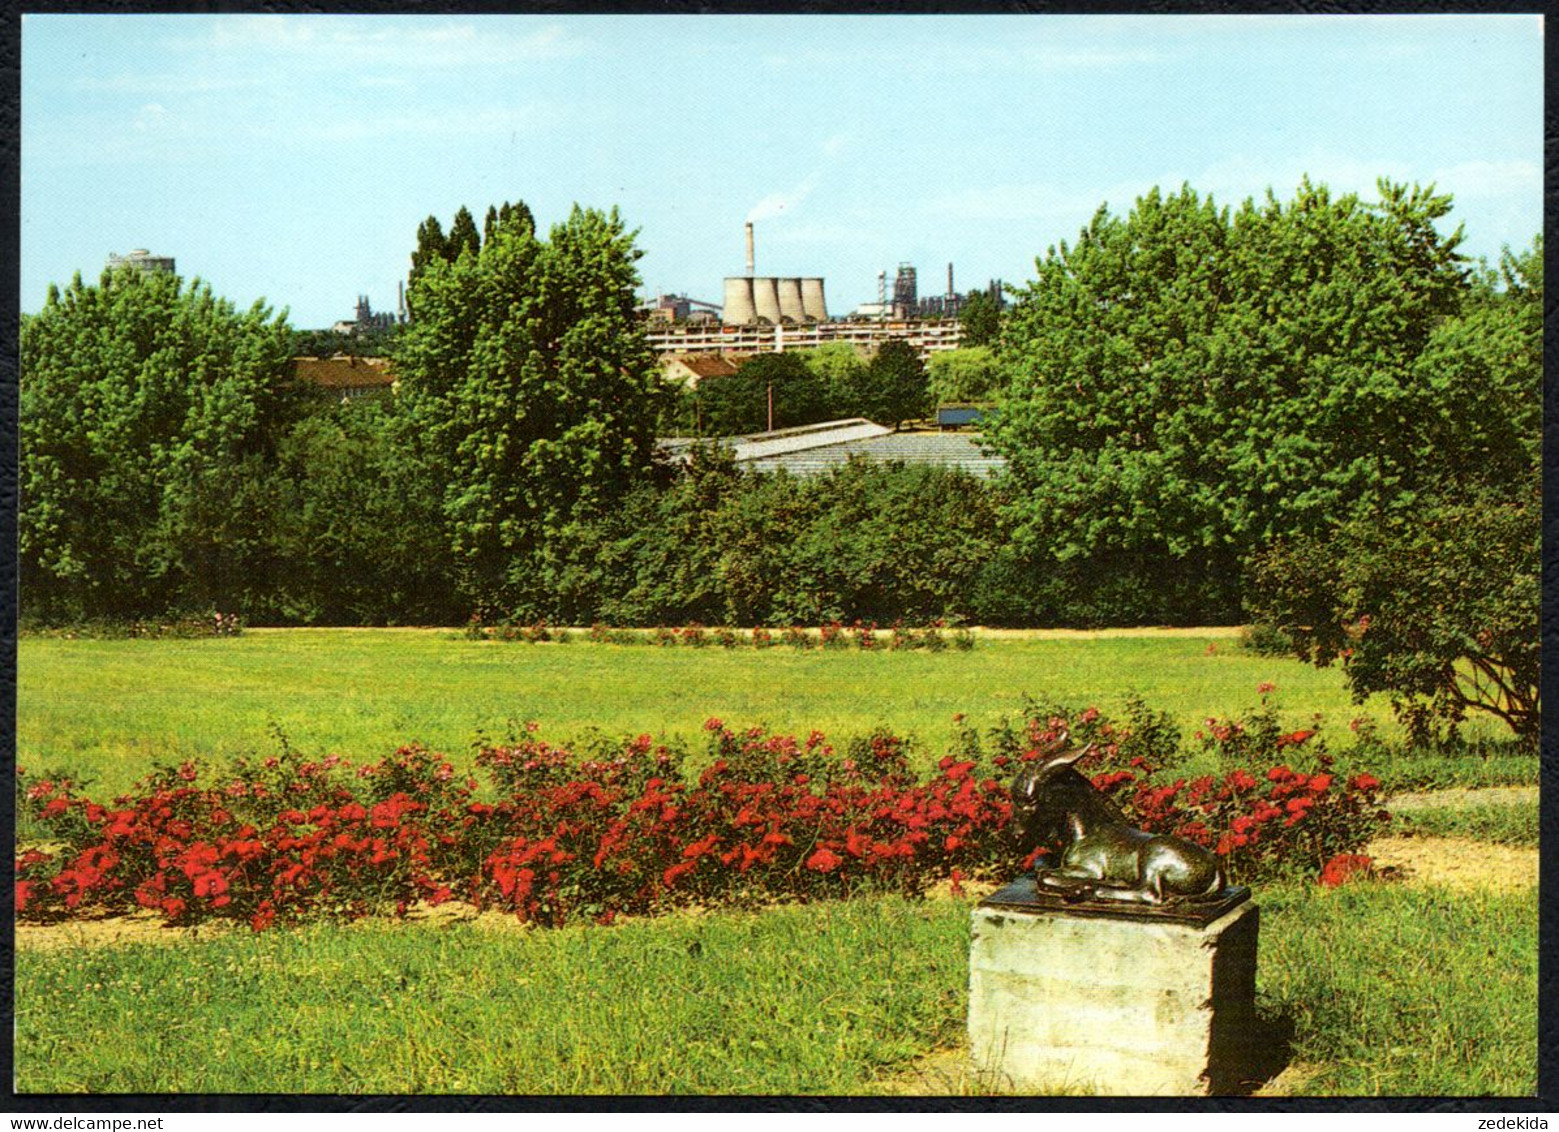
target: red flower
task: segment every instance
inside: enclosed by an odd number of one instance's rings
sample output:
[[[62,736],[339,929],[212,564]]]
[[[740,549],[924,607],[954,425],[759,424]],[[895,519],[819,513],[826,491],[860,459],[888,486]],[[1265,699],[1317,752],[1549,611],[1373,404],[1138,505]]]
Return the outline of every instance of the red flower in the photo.
[[[1360,773],[1351,778],[1349,784],[1352,789],[1364,791],[1376,790],[1381,784],[1379,779],[1367,773]]]
[[[1372,866],[1372,858],[1363,855],[1349,854],[1339,854],[1326,863],[1320,875],[1319,882],[1325,887],[1337,887],[1355,877],[1368,875]]]
[[[672,888],[677,880],[698,867],[698,862],[694,860],[680,863],[667,868],[662,875],[663,885],[668,888]]]
[[[221,896],[228,890],[228,882],[221,874],[213,871],[199,873],[193,880],[194,895],[204,898]]]
[[[1319,794],[1327,790],[1333,780],[1333,776],[1329,774],[1317,774],[1309,782],[1308,787],[1311,791]]]
[[[820,848],[811,855],[805,862],[807,868],[821,872],[831,872],[842,863],[842,859],[827,848]]]

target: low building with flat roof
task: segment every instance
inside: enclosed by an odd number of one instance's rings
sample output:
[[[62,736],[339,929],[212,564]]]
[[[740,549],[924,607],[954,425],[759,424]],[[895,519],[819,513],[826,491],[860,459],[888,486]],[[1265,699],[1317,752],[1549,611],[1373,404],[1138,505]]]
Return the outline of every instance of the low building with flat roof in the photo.
[[[784,470],[793,475],[818,475],[854,459],[959,468],[979,478],[990,478],[1005,467],[1005,459],[984,449],[977,434],[936,432],[898,432],[860,417],[739,436],[716,438],[666,438],[657,442],[662,453],[673,459],[687,460],[692,448],[701,445],[718,445],[729,449],[737,466],[757,472]]]

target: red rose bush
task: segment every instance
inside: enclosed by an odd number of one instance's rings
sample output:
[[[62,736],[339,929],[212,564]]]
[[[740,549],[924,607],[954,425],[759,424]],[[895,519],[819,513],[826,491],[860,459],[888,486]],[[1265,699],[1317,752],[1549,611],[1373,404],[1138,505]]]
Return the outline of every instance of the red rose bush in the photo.
[[[1007,877],[1015,871],[1006,830],[1012,811],[1005,783],[1023,760],[1036,758],[1063,728],[1099,749],[1078,766],[1142,828],[1189,838],[1218,852],[1234,880],[1298,868],[1332,885],[1369,867],[1357,853],[1381,819],[1371,775],[1339,776],[1323,750],[1309,751],[1311,769],[1291,768],[1312,737],[1293,732],[1279,749],[1289,759],[1265,770],[1169,779],[1142,753],[1146,741],[1163,742],[1162,724],[1117,725],[1090,711],[1034,718],[1001,734],[988,761],[969,731],[924,779],[912,771],[908,741],[882,731],[835,749],[819,731],[802,738],[706,722],[707,757],[695,777],[685,773],[686,752],[642,735],[616,743],[596,737],[575,748],[549,744],[530,725],[523,738],[477,751],[473,776],[459,772],[443,756],[413,744],[376,763],[353,765],[338,757],[307,759],[289,749],[262,761],[242,760],[215,776],[190,763],[160,770],[110,805],[87,799],[66,777],[21,777],[19,802],[39,837],[16,857],[15,908],[23,921],[153,910],[173,925],[218,918],[246,921],[256,930],[319,918],[394,913],[455,899],[541,925],[649,914],[687,905],[712,906],[839,898],[866,891],[923,892],[937,881]]]

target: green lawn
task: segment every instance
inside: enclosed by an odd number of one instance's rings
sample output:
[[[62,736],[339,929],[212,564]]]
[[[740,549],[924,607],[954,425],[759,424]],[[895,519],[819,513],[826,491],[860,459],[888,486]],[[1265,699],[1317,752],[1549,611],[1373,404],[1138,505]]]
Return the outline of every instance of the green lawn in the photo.
[[[21,1092],[667,1093],[856,1094],[882,1091],[921,1055],[962,1043],[967,1005],[968,903],[883,898],[547,931],[389,923],[231,934],[208,940],[17,952],[16,1085]],[[1536,1090],[1537,918],[1532,893],[1498,896],[1365,882],[1336,891],[1288,884],[1263,889],[1258,1003],[1274,1032],[1292,1032],[1287,1058],[1305,1067],[1304,1092],[1325,1095],[1520,1095]]]
[[[23,639],[19,645],[18,758],[28,769],[65,767],[95,777],[97,794],[122,791],[154,764],[274,749],[273,726],[301,751],[372,760],[412,740],[460,757],[480,732],[499,739],[528,718],[542,722],[544,734],[560,740],[593,725],[611,734],[649,732],[697,741],[707,717],[804,733],[819,728],[837,740],[881,724],[918,737],[932,757],[941,753],[960,711],[981,730],[1020,712],[1024,694],[1116,710],[1132,691],[1174,716],[1187,735],[1208,716],[1252,712],[1263,680],[1279,685],[1273,700],[1296,728],[1322,712],[1334,750],[1349,746],[1348,720],[1363,713],[1375,717],[1388,737],[1397,733],[1383,700],[1353,705],[1340,672],[1242,651],[1228,634],[1054,639],[983,638],[972,652],[896,652],[689,649],[576,643],[562,645],[467,641],[450,632],[411,630],[252,630],[240,638],[168,641]],[[1452,776],[1462,781],[1510,780],[1509,767],[1468,765]]]
[[[272,722],[300,749],[372,758],[414,739],[451,753],[465,749],[479,730],[500,737],[515,723],[534,718],[556,737],[593,725],[611,733],[647,731],[694,738],[706,717],[843,736],[883,723],[940,746],[950,735],[952,715],[961,711],[982,728],[1019,711],[1024,693],[1110,707],[1133,689],[1186,722],[1254,707],[1258,682],[1274,680],[1297,721],[1318,709],[1342,725],[1355,713],[1338,673],[1241,653],[1229,639],[984,640],[971,652],[918,653],[798,652],[780,646],[766,651],[473,642],[443,632],[384,631],[252,631],[239,639],[180,641],[75,641],[28,639],[20,643],[18,744],[23,764],[81,766],[117,788],[154,761],[228,755],[269,746]]]

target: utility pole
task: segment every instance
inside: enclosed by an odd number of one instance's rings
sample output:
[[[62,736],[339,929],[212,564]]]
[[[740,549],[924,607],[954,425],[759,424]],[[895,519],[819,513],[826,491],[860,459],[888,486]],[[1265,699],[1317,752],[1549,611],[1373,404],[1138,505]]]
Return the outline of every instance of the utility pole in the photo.
[[[768,431],[774,431],[773,388],[772,379],[768,384],[767,389],[768,413]]]

